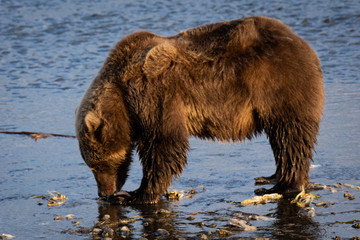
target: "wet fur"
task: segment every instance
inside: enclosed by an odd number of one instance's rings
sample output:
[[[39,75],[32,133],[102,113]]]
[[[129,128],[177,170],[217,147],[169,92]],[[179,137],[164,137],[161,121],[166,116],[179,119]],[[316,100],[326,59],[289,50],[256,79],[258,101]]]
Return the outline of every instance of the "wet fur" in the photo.
[[[143,168],[143,178],[139,188],[128,201],[132,203],[155,203],[168,188],[174,177],[179,177],[187,162],[186,155],[189,148],[188,136],[221,141],[240,141],[264,133],[268,136],[275,158],[277,183],[271,191],[279,192],[296,191],[309,183],[309,168],[322,114],[324,96],[321,67],[318,57],[307,43],[292,32],[290,28],[275,19],[260,17],[253,17],[226,22],[217,23],[190,29],[172,37],[164,37],[148,32],[140,31],[130,35],[121,40],[110,53],[104,65],[84,96],[76,114],[76,130],[80,148],[83,158],[93,171],[98,184],[99,195],[109,197],[120,190],[126,179],[133,149],[137,149]]]

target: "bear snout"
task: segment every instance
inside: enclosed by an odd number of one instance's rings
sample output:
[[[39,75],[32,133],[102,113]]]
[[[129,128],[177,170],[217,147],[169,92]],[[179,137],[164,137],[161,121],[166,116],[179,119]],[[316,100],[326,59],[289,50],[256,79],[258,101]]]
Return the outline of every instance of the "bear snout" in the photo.
[[[116,174],[106,173],[108,172],[94,171],[93,169],[93,174],[94,174],[98,189],[98,196],[102,198],[108,198],[115,194],[117,191],[117,186],[116,182],[117,176]]]
[[[116,190],[115,184],[108,184],[110,185],[106,185],[105,188],[101,187],[98,186],[98,195],[100,198],[104,198],[107,199],[114,195],[117,191]]]

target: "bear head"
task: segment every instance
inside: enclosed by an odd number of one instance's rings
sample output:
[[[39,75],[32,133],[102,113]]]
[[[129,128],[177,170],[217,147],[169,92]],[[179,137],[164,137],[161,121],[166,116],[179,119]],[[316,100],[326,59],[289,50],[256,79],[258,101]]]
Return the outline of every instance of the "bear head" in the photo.
[[[108,198],[120,191],[125,182],[131,159],[131,145],[129,123],[127,114],[123,100],[120,91],[111,84],[98,86],[95,88],[90,87],[88,91],[85,95],[76,111],[76,119],[75,123],[76,133],[82,158],[92,171],[94,175],[98,188],[98,195],[104,198]],[[102,81],[99,77],[93,81]]]

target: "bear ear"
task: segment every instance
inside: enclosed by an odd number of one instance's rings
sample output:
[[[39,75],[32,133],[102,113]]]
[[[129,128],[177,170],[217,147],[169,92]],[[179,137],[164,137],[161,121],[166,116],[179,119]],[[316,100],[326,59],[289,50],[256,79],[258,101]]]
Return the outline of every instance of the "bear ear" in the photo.
[[[87,128],[88,128],[88,133],[89,131],[90,135],[93,135],[96,130],[98,129],[101,124],[101,120],[99,116],[96,112],[92,111],[91,111],[87,113],[84,120]]]
[[[156,77],[166,71],[174,60],[177,59],[178,53],[176,48],[172,44],[165,42],[154,47],[150,50],[146,56],[145,61],[143,68],[144,73],[149,77]]]
[[[236,30],[231,33],[231,39],[228,44],[228,50],[231,51],[241,50],[243,51],[247,49],[249,47],[256,44],[259,39],[259,33],[257,27],[256,27],[254,19],[246,19],[240,23],[237,27]]]

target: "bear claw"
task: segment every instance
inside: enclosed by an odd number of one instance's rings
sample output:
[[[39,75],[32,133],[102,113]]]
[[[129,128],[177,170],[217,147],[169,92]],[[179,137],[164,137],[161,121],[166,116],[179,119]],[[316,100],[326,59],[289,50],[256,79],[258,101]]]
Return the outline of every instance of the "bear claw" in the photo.
[[[123,205],[127,204],[131,201],[133,197],[130,192],[125,191],[121,191],[114,193],[114,195],[113,195],[107,199],[110,203]]]
[[[131,197],[131,194],[129,192],[125,191],[119,191],[115,193],[114,192],[114,196],[117,196],[115,197],[120,196],[127,197]]]

